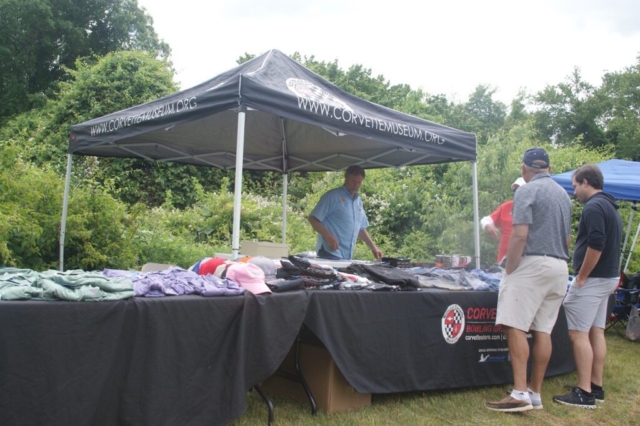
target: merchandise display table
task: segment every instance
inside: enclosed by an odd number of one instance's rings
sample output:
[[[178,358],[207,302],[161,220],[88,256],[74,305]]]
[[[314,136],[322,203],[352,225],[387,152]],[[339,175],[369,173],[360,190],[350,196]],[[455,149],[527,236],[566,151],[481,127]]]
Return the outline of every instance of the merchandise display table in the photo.
[[[154,298],[136,298],[115,302],[69,302],[13,301],[0,303],[0,425],[137,425],[223,425],[242,415],[247,407],[247,391],[274,372],[285,357],[301,326],[308,302],[307,292],[298,292],[255,296],[249,293],[240,296],[209,298],[190,296]]]
[[[324,345],[349,383],[360,393],[387,393],[493,385],[513,382],[506,341],[500,329],[494,325],[498,292],[480,291],[450,291],[434,289],[419,291],[388,292],[348,291],[309,291],[309,301],[304,324]],[[571,344],[569,340],[565,315],[561,308],[552,336],[553,352],[547,371],[548,376],[575,371],[575,366]]]
[[[300,355],[311,354],[315,371],[310,384],[327,388],[316,392],[331,412],[369,404],[368,394],[401,392],[503,384],[512,381],[506,341],[495,323],[497,292],[429,290],[391,292],[311,290],[257,296],[247,293],[241,296],[206,298],[199,296],[136,298],[114,302],[0,302],[0,425],[178,425],[223,425],[242,415],[247,407],[247,391],[275,373],[299,334],[303,348]],[[551,376],[575,370],[564,314],[562,310],[552,335],[553,351],[547,374]],[[319,370],[320,360],[325,367],[326,379]],[[342,397],[337,400],[330,389],[337,389]]]

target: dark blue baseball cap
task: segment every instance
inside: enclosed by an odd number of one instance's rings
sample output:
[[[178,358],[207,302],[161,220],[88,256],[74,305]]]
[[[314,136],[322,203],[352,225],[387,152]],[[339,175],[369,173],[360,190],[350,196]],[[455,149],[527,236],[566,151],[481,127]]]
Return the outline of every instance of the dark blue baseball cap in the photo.
[[[548,155],[544,149],[536,147],[527,150],[524,154],[522,161],[527,166],[538,169],[545,169],[549,167],[550,161]]]

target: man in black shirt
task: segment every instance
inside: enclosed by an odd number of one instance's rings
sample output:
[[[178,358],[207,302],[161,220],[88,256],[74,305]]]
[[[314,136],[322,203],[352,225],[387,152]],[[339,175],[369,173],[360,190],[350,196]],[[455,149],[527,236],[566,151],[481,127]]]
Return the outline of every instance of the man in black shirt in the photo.
[[[620,246],[623,226],[617,205],[609,194],[602,192],[604,182],[602,174],[597,165],[589,164],[578,168],[572,176],[572,183],[576,199],[585,204],[581,215],[573,258],[574,271],[576,275],[563,302],[576,363],[578,378],[577,387],[571,387],[570,394],[554,396],[554,401],[567,405],[590,409],[595,408],[595,401],[604,402],[603,377],[604,363],[606,352],[606,343],[604,335],[608,297],[617,287],[620,273]]]

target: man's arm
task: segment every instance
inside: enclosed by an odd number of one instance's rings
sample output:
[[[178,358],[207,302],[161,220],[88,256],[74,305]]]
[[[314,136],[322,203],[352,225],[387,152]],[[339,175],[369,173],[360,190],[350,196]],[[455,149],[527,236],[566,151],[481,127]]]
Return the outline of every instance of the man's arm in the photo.
[[[376,259],[381,259],[382,257],[382,253],[377,247],[366,230],[367,229],[362,229],[361,231],[360,229],[358,236],[370,249],[372,253]]]
[[[594,249],[588,246],[584,259],[579,272],[576,278],[576,283],[578,287],[582,287],[599,260],[602,252]]]
[[[327,242],[329,246],[328,248],[332,250],[338,250],[339,246],[338,240],[330,233],[322,223],[322,222],[315,217],[310,215],[307,219],[311,225],[315,232],[319,233]]]
[[[500,231],[498,231],[502,229],[502,221],[501,219],[503,210],[509,205],[508,202],[502,204],[493,212],[489,215],[482,218],[481,221],[482,229],[486,232],[488,236],[495,240],[499,240],[500,236]]]
[[[506,274],[510,274],[517,269],[519,263],[522,256],[528,235],[529,225],[527,224],[519,224],[517,225],[513,225],[512,233],[509,240],[507,252],[507,261],[505,270]]]
[[[485,216],[480,221],[482,228],[492,239],[497,240],[499,237],[498,231],[491,216]]]
[[[593,270],[596,267],[606,243],[607,237],[606,233],[605,218],[599,209],[594,208],[591,204],[587,204],[584,209],[582,214],[581,221],[585,221],[587,232],[587,249],[575,281],[578,287],[582,287]]]

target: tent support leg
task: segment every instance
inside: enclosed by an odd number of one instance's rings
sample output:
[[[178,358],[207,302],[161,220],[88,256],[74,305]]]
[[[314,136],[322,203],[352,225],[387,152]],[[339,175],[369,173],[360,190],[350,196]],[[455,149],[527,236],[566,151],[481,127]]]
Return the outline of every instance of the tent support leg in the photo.
[[[625,254],[629,236],[631,231],[632,224],[634,213],[637,209],[636,203],[635,200],[631,206],[631,210],[629,218],[626,232],[621,254],[619,267],[622,271],[622,265],[624,254]],[[632,249],[631,252],[633,251]]]
[[[640,233],[640,224],[639,222],[638,227],[635,236],[631,245],[625,266],[623,271],[626,272],[628,268],[629,263],[635,247],[635,244],[637,240]]]
[[[237,142],[236,157],[235,183],[234,196],[233,230],[232,239],[232,259],[234,260],[238,258],[239,248],[240,221],[241,211],[242,181],[244,146],[245,124],[245,110],[241,109],[238,113]]]
[[[286,244],[286,239],[287,217],[287,202],[288,180],[288,175],[285,173],[283,173],[283,201],[282,224],[282,244]]]
[[[475,258],[475,262],[476,268],[481,268],[480,260],[480,233],[479,220],[480,222],[479,213],[478,191],[477,168],[477,161],[473,161],[472,164],[473,196],[474,220],[474,240]]]
[[[286,244],[286,236],[287,214],[287,208],[286,210],[287,203],[288,181],[288,165],[287,142],[286,137],[285,126],[283,117],[280,117],[280,122],[282,137],[282,159],[283,181],[283,211],[282,215],[283,219],[282,232],[282,244]]]
[[[66,221],[68,209],[68,202],[70,185],[70,181],[72,165],[72,154],[67,154],[67,166],[63,199],[63,207],[62,212],[60,233],[59,244],[59,270],[64,272],[64,249],[66,229]]]

